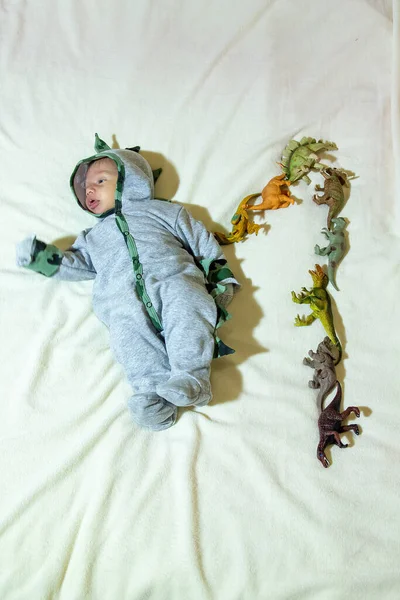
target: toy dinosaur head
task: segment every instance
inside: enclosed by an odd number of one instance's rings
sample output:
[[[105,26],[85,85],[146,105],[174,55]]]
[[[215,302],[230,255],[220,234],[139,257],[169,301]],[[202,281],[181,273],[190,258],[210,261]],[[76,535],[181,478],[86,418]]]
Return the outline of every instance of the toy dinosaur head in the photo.
[[[309,270],[309,272],[312,278],[313,282],[313,287],[316,288],[320,287],[325,288],[327,287],[329,281],[328,277],[324,272],[321,266],[317,264],[315,266],[315,271]]]
[[[341,185],[346,186],[348,187],[349,185],[348,175],[346,171],[342,169],[338,168],[330,167],[326,167],[324,170],[325,173],[330,176],[336,176],[338,179]]]
[[[333,226],[333,230],[334,232],[338,232],[344,230],[347,224],[345,219],[342,217],[331,218],[331,222]]]
[[[329,467],[330,463],[326,456],[324,452],[324,450],[327,444],[327,442],[322,442],[322,441],[318,444],[317,451],[317,457],[318,459],[321,463],[324,468],[325,468]]]

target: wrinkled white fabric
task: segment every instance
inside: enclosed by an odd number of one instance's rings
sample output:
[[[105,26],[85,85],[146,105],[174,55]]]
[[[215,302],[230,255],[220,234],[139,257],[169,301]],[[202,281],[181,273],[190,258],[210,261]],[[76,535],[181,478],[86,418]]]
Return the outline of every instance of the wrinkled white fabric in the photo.
[[[0,9],[0,179],[1,183],[0,258],[0,597],[4,600],[29,598],[163,600],[187,598],[195,600],[317,600],[398,598],[400,537],[399,490],[399,287],[398,150],[398,72],[398,10],[393,25],[390,2],[367,0],[325,2],[284,0],[208,1],[65,2],[4,0]],[[15,244],[32,232],[65,248],[94,221],[74,203],[68,185],[71,169],[87,151],[94,131],[123,148],[139,144],[153,169],[164,167],[155,194],[189,204],[190,212],[211,230],[228,231],[235,208],[245,195],[257,192],[280,170],[277,162],[288,140],[308,135],[337,143],[334,164],[356,172],[342,216],[348,219],[349,251],[336,272],[340,292],[331,289],[336,327],[345,351],[338,369],[345,406],[361,406],[361,435],[342,434],[351,447],[327,449],[332,465],[325,471],[315,457],[318,439],[315,391],[306,386],[313,373],[301,360],[325,337],[321,324],[294,328],[293,318],[310,310],[292,303],[289,291],[312,285],[308,270],[323,259],[314,254],[314,245],[322,243],[327,210],[310,199],[321,176],[313,172],[311,185],[294,185],[295,206],[254,216],[255,222],[268,224],[263,232],[225,250],[229,265],[244,287],[230,307],[234,319],[224,327],[223,338],[237,353],[214,362],[212,369],[213,402],[208,407],[185,410],[175,426],[163,433],[150,433],[133,426],[125,402],[132,392],[109,348],[108,332],[91,312],[92,282],[48,281],[15,266]]]

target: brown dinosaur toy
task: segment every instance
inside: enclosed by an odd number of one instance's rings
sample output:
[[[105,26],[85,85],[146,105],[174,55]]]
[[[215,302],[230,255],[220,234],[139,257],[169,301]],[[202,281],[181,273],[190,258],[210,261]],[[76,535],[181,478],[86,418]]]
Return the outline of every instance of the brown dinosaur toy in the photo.
[[[263,189],[261,193],[262,198],[262,202],[259,204],[249,206],[249,205],[246,206],[246,210],[275,210],[281,208],[285,208],[294,203],[288,188],[290,186],[291,182],[287,180],[283,180],[286,174],[282,174],[272,178]]]
[[[342,398],[342,389],[340,383],[337,381],[337,391],[335,396],[329,405],[322,411],[318,420],[318,425],[320,436],[320,441],[317,448],[317,458],[326,469],[330,464],[324,452],[324,450],[328,444],[335,444],[344,449],[349,444],[343,444],[339,436],[340,433],[352,430],[357,436],[360,433],[358,425],[353,424],[349,425],[342,425],[342,421],[348,417],[353,411],[358,418],[360,415],[360,411],[358,407],[353,406],[349,407],[340,413],[340,406]]]
[[[349,175],[342,169],[330,167],[326,167],[321,172],[325,180],[323,189],[320,185],[315,185],[315,190],[319,192],[324,192],[319,197],[316,193],[313,197],[313,201],[318,205],[326,204],[329,208],[327,219],[327,227],[329,231],[331,228],[331,220],[339,215],[344,205],[345,201],[343,186],[349,187]]]

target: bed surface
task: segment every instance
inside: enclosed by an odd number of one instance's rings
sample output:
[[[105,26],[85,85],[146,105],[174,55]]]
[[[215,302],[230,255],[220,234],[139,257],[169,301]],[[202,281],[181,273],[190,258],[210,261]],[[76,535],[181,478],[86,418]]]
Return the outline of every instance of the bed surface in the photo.
[[[5,600],[259,600],[398,599],[400,586],[399,297],[400,284],[399,51],[400,18],[397,4],[378,0],[209,2],[136,0],[26,3],[21,0],[3,0],[0,9],[0,169],[2,217],[0,221],[0,599]],[[308,314],[310,308],[293,304],[290,292],[312,284],[308,271],[319,261],[312,248],[322,243],[327,210],[311,202],[318,174],[292,188],[297,203],[286,209],[254,215],[265,230],[225,249],[227,260],[243,287],[229,309],[233,316],[220,335],[237,353],[213,362],[212,380],[214,399],[208,407],[183,411],[176,426],[160,434],[141,430],[131,422],[126,404],[131,390],[108,345],[108,332],[91,311],[91,282],[71,283],[48,280],[15,265],[15,244],[31,233],[64,249],[94,220],[78,208],[69,189],[69,177],[77,161],[93,152],[94,132],[116,148],[139,145],[153,168],[164,167],[155,194],[182,203],[211,230],[229,231],[231,217],[242,197],[260,190],[280,170],[277,163],[288,140],[309,136],[335,141],[339,149],[324,160],[355,172],[349,199],[341,214],[348,219],[349,251],[337,272],[339,291],[331,290],[335,324],[345,352],[337,374],[343,385],[343,406],[359,405],[361,435],[342,434],[351,447],[327,449],[332,465],[324,470],[315,457],[318,440],[316,394],[307,384],[313,373],[301,361],[325,337],[321,324],[294,328],[295,314]]]

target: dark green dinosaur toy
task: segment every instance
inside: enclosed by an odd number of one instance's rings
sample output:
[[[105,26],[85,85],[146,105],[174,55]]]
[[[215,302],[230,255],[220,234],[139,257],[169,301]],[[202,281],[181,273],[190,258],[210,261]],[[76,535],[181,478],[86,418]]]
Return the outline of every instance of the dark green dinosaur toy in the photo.
[[[326,288],[328,284],[328,277],[324,272],[321,266],[317,264],[315,267],[315,271],[309,270],[311,276],[313,281],[313,288],[309,290],[303,286],[301,294],[297,294],[293,291],[291,292],[293,302],[301,304],[309,304],[312,311],[311,315],[300,317],[298,314],[295,321],[295,326],[306,326],[310,325],[318,318],[321,322],[329,338],[339,351],[335,366],[341,361],[342,352],[341,345],[335,331],[330,298]]]

